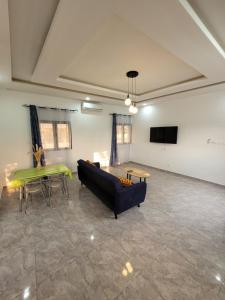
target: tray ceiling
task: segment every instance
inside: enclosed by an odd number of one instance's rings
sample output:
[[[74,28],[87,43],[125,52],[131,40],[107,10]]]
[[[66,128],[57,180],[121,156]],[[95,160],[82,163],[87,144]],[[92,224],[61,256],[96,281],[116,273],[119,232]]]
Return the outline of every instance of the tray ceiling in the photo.
[[[49,89],[78,96],[82,99],[87,95],[91,95],[95,100],[114,101],[123,101],[127,91],[127,80],[125,75],[128,70],[134,69],[139,71],[140,75],[137,80],[137,96],[136,101],[140,102],[155,98],[225,82],[225,58],[223,54],[225,43],[225,23],[224,18],[225,4],[223,0],[173,0],[169,1],[159,0],[56,0],[8,0],[1,0],[4,16],[1,20],[0,38],[3,42],[5,60],[0,58],[0,64],[8,74],[0,74],[12,77],[11,86],[29,85],[29,88]],[[11,61],[6,54],[6,49],[10,49]],[[4,37],[10,34],[10,40]],[[8,17],[8,28],[6,15]],[[7,67],[6,63],[12,65]]]
[[[26,80],[30,80],[42,49],[58,4],[59,0],[40,0],[36,1],[18,0],[20,1],[10,0],[9,3],[9,16],[11,36],[12,71],[13,77],[14,77]]]
[[[126,72],[132,69],[140,71],[137,80],[137,94],[143,94],[152,90],[158,89],[202,76],[200,73],[166,50],[152,40],[146,35],[118,17],[115,16],[101,28],[80,51],[72,63],[63,73],[61,77],[68,78],[73,80],[85,82],[90,84],[126,92],[127,90],[127,83]]]

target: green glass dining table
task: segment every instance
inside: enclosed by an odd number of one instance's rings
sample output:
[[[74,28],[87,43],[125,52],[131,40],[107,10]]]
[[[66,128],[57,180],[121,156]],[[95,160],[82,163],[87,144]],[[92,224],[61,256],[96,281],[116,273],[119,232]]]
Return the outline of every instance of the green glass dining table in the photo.
[[[71,179],[73,178],[72,170],[65,165],[63,164],[55,164],[53,165],[49,165],[41,167],[17,170],[12,174],[9,186],[11,188],[19,188],[20,190],[20,211],[22,211],[22,203],[24,196],[24,188],[26,184],[35,180],[45,177],[53,175],[58,175],[63,174]]]

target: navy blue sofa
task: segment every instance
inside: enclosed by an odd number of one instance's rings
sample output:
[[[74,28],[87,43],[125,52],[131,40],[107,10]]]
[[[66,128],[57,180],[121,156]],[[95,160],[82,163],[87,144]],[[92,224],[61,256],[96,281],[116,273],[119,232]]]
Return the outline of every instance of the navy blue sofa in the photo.
[[[144,201],[146,193],[146,183],[144,182],[136,183],[130,186],[125,186],[120,183],[119,179],[111,174],[106,172],[100,168],[100,164],[95,162],[95,166],[83,160],[78,160],[78,176],[81,183],[85,185],[110,208],[114,211],[115,217],[117,220],[117,214],[121,213],[134,206],[138,206]]]

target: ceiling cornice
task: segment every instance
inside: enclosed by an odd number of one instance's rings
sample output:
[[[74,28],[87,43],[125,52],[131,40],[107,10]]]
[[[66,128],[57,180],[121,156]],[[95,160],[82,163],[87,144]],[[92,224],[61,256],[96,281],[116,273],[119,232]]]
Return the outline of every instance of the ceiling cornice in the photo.
[[[78,81],[70,78],[68,78],[64,76],[61,76],[57,78],[57,80],[58,82],[67,83],[69,84],[78,86],[83,87],[94,89],[99,91],[100,92],[102,91],[111,93],[121,97],[125,97],[127,94],[127,92],[122,91],[105,87],[103,86],[96,85],[85,82]]]
[[[179,0],[180,3],[186,11],[190,16],[195,23],[203,33],[210,42],[221,56],[225,59],[225,52],[223,48],[215,37],[211,32],[208,27],[207,27],[199,16],[187,0]]]
[[[37,87],[48,88],[54,90],[58,90],[73,93],[77,93],[86,97],[87,96],[91,96],[95,97],[106,98],[110,100],[115,100],[119,102],[123,102],[125,100],[115,97],[111,97],[105,96],[98,94],[94,93],[86,92],[81,91],[67,88],[63,87],[59,87],[57,86],[40,83],[33,82],[24,80],[17,78],[12,78],[12,83],[26,84],[27,85]],[[83,100],[85,100],[84,98]]]
[[[144,14],[148,6],[154,6],[156,14],[162,6],[163,1],[159,1],[155,2],[140,0],[141,11],[136,10],[134,1],[132,1],[132,9],[128,10],[120,8],[129,0],[125,0],[118,4],[119,10],[118,15],[129,23],[129,22],[154,41],[184,62],[196,69],[201,74],[205,74],[199,76],[134,95],[137,103],[141,103],[174,95],[195,91],[214,86],[219,86],[225,83],[225,54],[224,50],[210,30],[205,24],[187,0],[180,0],[171,4],[171,11],[179,12],[180,17],[174,19],[173,25],[162,20],[162,27],[152,26],[160,23],[153,17],[149,24],[149,18],[145,18]],[[117,102],[122,104],[128,92],[120,90],[92,84],[84,81],[75,80],[61,75],[66,67],[73,59],[75,51],[79,51],[94,32],[93,28],[97,30],[100,24],[104,24],[104,20],[108,18],[111,12],[106,5],[97,19],[93,21],[94,27],[89,27],[85,37],[79,36],[80,44],[77,48],[77,41],[73,40],[72,43],[73,48],[66,42],[71,41],[65,34],[61,34],[65,43],[59,41],[58,30],[63,23],[61,24],[60,20],[66,23],[65,32],[72,34],[74,16],[69,14],[69,11],[74,11],[68,7],[75,7],[75,1],[71,0],[67,2],[60,0],[54,17],[46,38],[32,77],[31,81],[22,79],[17,77],[12,78],[13,83],[24,84],[35,87],[50,89],[57,91],[67,92],[76,94],[77,93],[83,96],[100,97],[98,98]],[[9,47],[9,55],[2,56],[2,51],[0,58],[0,69],[5,61],[7,61],[7,67],[10,80],[11,80],[11,68],[10,41],[8,13],[8,0],[2,0],[3,6],[1,7],[0,16],[4,10],[4,16],[9,41],[7,45],[7,50]],[[184,39],[182,43],[175,44],[176,40],[173,33],[179,26],[187,23],[187,27],[182,27]],[[63,52],[63,62],[56,63]],[[84,10],[86,13],[86,4],[79,0]],[[166,37],[161,29],[167,26]],[[181,30],[178,30],[178,40],[182,37]],[[65,21],[65,14],[68,13],[70,19]],[[57,52],[58,56],[53,57],[52,52]],[[136,13],[136,18],[132,18],[134,13]],[[2,26],[0,29],[0,39],[2,31]],[[166,18],[166,14],[164,14],[162,19]],[[104,0],[98,0],[101,4]],[[200,51],[206,49],[205,53]],[[190,46],[192,40],[194,44]],[[166,8],[169,4],[165,3]],[[68,52],[64,53],[65,48]],[[193,51],[190,55],[189,50]],[[49,77],[46,75],[49,71]],[[154,27],[154,31],[150,30]],[[75,26],[78,31],[78,26]]]
[[[198,91],[209,88],[222,86],[225,85],[225,81],[222,81],[220,82],[209,84],[202,86],[188,89],[180,91],[170,93],[158,96],[154,96],[147,99],[141,100],[136,104],[141,104],[162,98],[165,98],[171,96],[182,94],[186,94],[190,92],[197,91]],[[225,86],[224,87],[225,89]]]

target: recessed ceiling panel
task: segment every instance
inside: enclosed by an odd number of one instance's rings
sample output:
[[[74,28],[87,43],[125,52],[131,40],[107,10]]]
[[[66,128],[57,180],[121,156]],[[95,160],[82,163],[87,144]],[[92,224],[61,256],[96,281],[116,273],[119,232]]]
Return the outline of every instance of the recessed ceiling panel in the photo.
[[[12,71],[14,77],[26,80],[30,80],[30,79],[39,56],[49,29],[59,1],[60,0],[9,0],[9,16],[11,36]]]
[[[223,0],[189,0],[189,2],[205,24],[221,45],[225,50],[225,1]]]
[[[141,94],[150,91],[177,84],[178,83],[188,81],[202,76],[199,72],[179,59],[156,43],[143,33],[121,19],[115,15],[105,26],[98,31],[98,33],[89,40],[80,52],[75,56],[73,61],[61,75],[62,77],[95,85],[122,91],[127,91],[127,83],[126,72],[130,70],[135,70],[139,71],[140,75],[137,80],[137,94]]]

